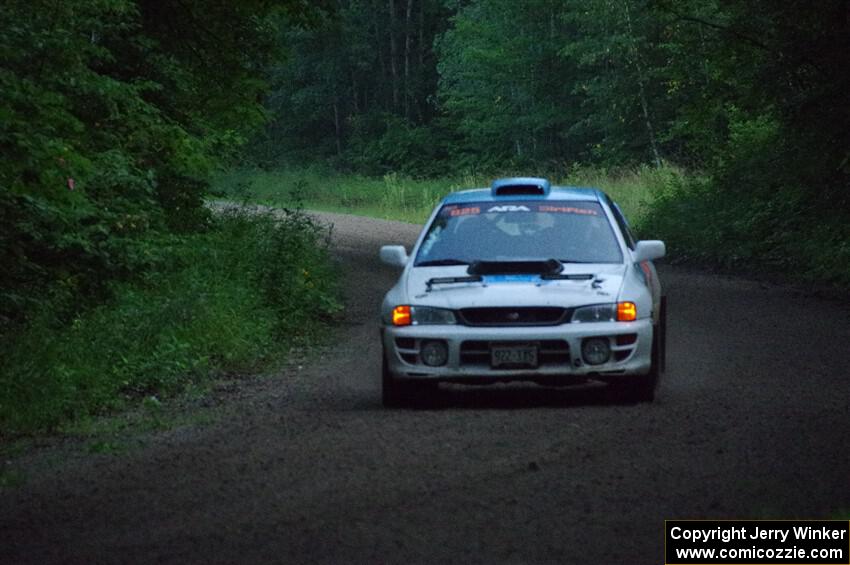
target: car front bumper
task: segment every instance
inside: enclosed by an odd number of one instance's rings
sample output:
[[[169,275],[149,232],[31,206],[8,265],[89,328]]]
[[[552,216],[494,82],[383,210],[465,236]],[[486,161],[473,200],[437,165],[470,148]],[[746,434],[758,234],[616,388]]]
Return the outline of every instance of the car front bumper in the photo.
[[[631,322],[607,322],[572,324],[551,326],[477,327],[456,325],[386,326],[382,328],[382,338],[388,369],[397,379],[439,380],[468,383],[519,380],[567,380],[583,377],[613,380],[623,376],[646,374],[650,371],[653,329],[650,318]],[[538,347],[538,367],[491,368],[489,347],[493,345],[522,344]],[[610,359],[606,363],[590,366],[582,357],[582,344],[585,339],[596,337],[607,338],[612,351]],[[437,367],[425,365],[419,354],[421,344],[427,340],[441,340],[447,344],[448,358],[445,365]]]

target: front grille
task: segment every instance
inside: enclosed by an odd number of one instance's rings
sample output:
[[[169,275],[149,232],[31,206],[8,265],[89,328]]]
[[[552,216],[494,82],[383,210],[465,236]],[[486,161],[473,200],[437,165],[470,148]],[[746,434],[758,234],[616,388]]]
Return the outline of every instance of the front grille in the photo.
[[[460,365],[490,366],[490,348],[494,345],[505,345],[528,344],[528,342],[487,341],[477,340],[469,340],[461,343],[460,354]],[[569,344],[564,340],[540,340],[532,343],[538,346],[538,363],[540,367],[547,366],[570,364]]]
[[[545,326],[558,325],[569,320],[570,309],[559,307],[518,307],[514,308],[496,307],[481,307],[479,308],[466,308],[458,311],[460,321],[466,326]]]

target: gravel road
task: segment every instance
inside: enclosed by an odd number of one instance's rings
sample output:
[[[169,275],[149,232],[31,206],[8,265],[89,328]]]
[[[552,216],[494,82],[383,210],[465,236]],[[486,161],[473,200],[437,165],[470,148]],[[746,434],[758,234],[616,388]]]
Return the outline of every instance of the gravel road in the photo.
[[[664,518],[850,518],[850,312],[844,302],[817,298],[804,291],[664,267],[659,270],[669,298],[668,371],[655,404],[634,406],[607,404],[601,388],[550,389],[518,384],[484,388],[444,387],[435,406],[411,410],[385,410],[380,406],[378,304],[398,273],[377,261],[379,244],[414,242],[417,225],[321,213],[322,220],[334,223],[336,253],[346,273],[349,310],[331,346],[301,368],[293,366],[274,379],[247,379],[215,410],[215,424],[185,426],[152,435],[142,446],[120,454],[70,456],[51,465],[33,463],[24,486],[0,491],[0,563],[606,563],[662,563]],[[55,446],[41,449],[38,460],[63,451]]]

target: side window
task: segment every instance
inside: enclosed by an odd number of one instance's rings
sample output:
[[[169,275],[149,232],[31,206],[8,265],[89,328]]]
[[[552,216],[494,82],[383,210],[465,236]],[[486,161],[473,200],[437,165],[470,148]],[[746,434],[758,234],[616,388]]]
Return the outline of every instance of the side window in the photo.
[[[611,208],[612,212],[620,230],[622,233],[628,247],[633,250],[635,249],[635,238],[631,231],[627,222],[618,205],[612,201],[606,196],[606,201]]]

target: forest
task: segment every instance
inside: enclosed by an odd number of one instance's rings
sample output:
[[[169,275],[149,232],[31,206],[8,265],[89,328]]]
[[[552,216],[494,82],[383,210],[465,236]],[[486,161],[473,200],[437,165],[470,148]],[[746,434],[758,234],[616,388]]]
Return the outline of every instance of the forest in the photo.
[[[663,172],[637,230],[667,240],[673,260],[689,260],[705,266],[784,274],[798,281],[850,286],[850,0],[786,0],[322,0],[174,0],[6,0],[0,10],[0,351],[5,361],[0,378],[0,434],[55,427],[63,421],[186,386],[186,376],[257,368],[271,344],[318,332],[293,303],[320,304],[320,323],[329,323],[340,307],[322,229],[296,210],[285,221],[212,214],[208,205],[217,178],[237,170],[286,170],[316,165],[341,175],[386,176],[401,184],[464,175],[490,177],[505,173],[558,176],[581,167],[612,175],[641,168]]]
[[[840,191],[847,172],[846,50],[850,15],[846,1],[826,1],[814,8],[807,2],[622,0],[537,0],[517,3],[506,0],[354,0],[338,2],[312,29],[284,29],[281,40],[288,56],[272,68],[272,88],[266,105],[272,117],[255,157],[273,160],[282,156],[334,158],[339,166],[374,172],[399,171],[417,175],[440,175],[449,168],[489,169],[506,161],[525,167],[558,166],[578,161],[621,167],[637,163],[669,162],[729,179],[744,170],[773,177],[764,184],[797,184],[815,179]]]

